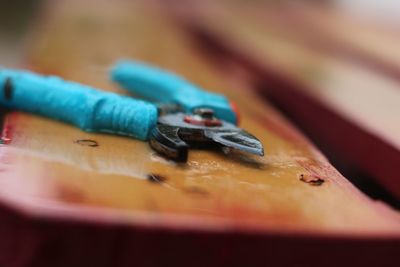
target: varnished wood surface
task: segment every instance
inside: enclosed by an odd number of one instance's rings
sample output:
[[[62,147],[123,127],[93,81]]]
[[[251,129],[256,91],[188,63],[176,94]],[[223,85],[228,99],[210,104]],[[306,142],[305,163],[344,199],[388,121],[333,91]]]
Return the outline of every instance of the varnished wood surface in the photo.
[[[230,54],[220,61],[236,61],[238,65],[246,66],[250,76],[254,76],[261,82],[259,86],[263,93],[271,98],[287,112],[314,137],[342,158],[370,175],[375,177],[395,196],[400,196],[397,166],[400,159],[399,134],[400,95],[398,79],[393,76],[394,72],[388,73],[387,65],[383,66],[381,60],[388,62],[385,54],[395,49],[389,43],[386,50],[379,55],[376,45],[379,41],[376,36],[387,36],[380,41],[396,40],[394,32],[391,39],[388,32],[380,32],[375,28],[371,29],[370,41],[365,40],[368,30],[367,23],[362,24],[331,10],[268,5],[261,3],[257,5],[248,5],[238,2],[229,9],[217,3],[203,5],[187,16],[186,21],[202,31],[212,34],[215,48],[220,45],[219,52]],[[351,38],[351,33],[361,25],[365,26],[363,31]],[[332,18],[344,18],[335,24]],[[241,13],[241,20],[236,19],[237,13]],[[338,26],[348,23],[348,28]],[[395,55],[391,61],[396,62]]]
[[[124,93],[108,81],[106,70],[118,58],[136,58],[167,68],[208,89],[226,94],[237,103],[241,111],[241,126],[259,138],[265,146],[265,158],[250,158],[239,154],[227,155],[217,151],[191,151],[187,165],[179,166],[156,155],[145,142],[116,136],[85,133],[68,125],[31,115],[15,112],[7,114],[3,132],[5,145],[1,145],[0,197],[2,202],[34,218],[57,218],[183,229],[203,229],[229,232],[238,230],[245,231],[293,232],[330,235],[334,234],[398,237],[400,232],[400,214],[381,203],[375,202],[361,193],[333,168],[319,152],[275,110],[252,94],[241,75],[233,70],[230,77],[222,77],[196,51],[168,17],[157,6],[136,2],[118,1],[118,6],[109,1],[99,1],[94,5],[81,1],[58,1],[48,5],[36,27],[28,53],[27,66],[40,72],[54,74],[108,90]],[[162,184],[147,180],[148,173],[160,175],[166,179]],[[97,146],[92,142],[78,142],[87,139],[94,140]]]

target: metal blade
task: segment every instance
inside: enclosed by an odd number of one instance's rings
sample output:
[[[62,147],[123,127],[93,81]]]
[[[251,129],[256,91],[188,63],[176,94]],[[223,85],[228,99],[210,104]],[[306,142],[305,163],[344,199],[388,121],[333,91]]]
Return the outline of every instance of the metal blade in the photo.
[[[264,156],[264,150],[262,145],[260,141],[255,137],[247,132],[243,130],[233,131],[222,131],[204,130],[205,137],[206,136],[214,141],[223,145],[229,147],[243,151],[261,156]]]
[[[150,146],[155,150],[161,154],[173,159],[178,162],[186,162],[188,155],[188,150],[189,146],[178,136],[179,128],[174,126],[164,125],[159,124],[153,129],[150,141]]]

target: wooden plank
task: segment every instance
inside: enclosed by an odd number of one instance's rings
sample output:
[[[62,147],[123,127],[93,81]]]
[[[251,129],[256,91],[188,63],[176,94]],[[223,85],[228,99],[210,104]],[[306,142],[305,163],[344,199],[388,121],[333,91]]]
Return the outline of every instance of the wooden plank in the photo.
[[[349,54],[330,53],[333,49],[315,49],[321,45],[304,42],[315,33],[306,27],[294,27],[295,21],[290,23],[292,16],[276,19],[286,13],[274,8],[267,13],[264,9],[246,5],[236,6],[236,10],[240,10],[242,20],[235,20],[235,12],[226,10],[220,5],[214,4],[204,9],[210,12],[197,12],[197,20],[192,20],[193,14],[187,19],[192,25],[192,31],[220,52],[224,51],[226,57],[247,68],[250,74],[257,79],[261,92],[290,114],[295,121],[336,154],[376,178],[390,191],[396,196],[400,196],[397,168],[400,157],[400,116],[398,81],[388,78],[385,71],[379,72],[372,71],[369,65],[356,64]],[[310,40],[316,42],[320,40],[317,35]]]
[[[3,205],[0,214],[4,223],[0,228],[5,237],[0,242],[1,247],[12,240],[16,250],[2,250],[0,262],[4,264],[15,258],[15,267],[28,263],[35,266],[78,266],[99,265],[130,266],[134,263],[152,266],[162,263],[201,266],[219,263],[219,265],[248,264],[253,266],[279,262],[285,265],[308,262],[310,255],[327,249],[337,257],[349,255],[349,246],[356,245],[357,249],[351,252],[360,256],[372,246],[384,259],[374,259],[370,253],[364,257],[369,263],[392,262],[388,256],[398,249],[400,234],[400,215],[382,203],[373,201],[361,193],[332,167],[323,155],[275,110],[252,93],[239,75],[232,75],[229,80],[222,77],[189,44],[188,40],[156,6],[150,7],[140,2],[115,1],[97,1],[95,6],[83,1],[62,1],[50,3],[42,18],[30,47],[28,65],[37,71],[54,74],[108,90],[122,92],[108,81],[105,70],[117,58],[126,57],[144,60],[176,72],[206,88],[226,94],[237,103],[241,110],[241,126],[260,138],[268,155],[260,159],[237,154],[224,155],[220,152],[201,150],[191,151],[187,166],[179,166],[156,155],[145,142],[115,136],[86,133],[67,125],[24,113],[14,112],[7,115],[3,133],[5,145],[1,145],[0,197]],[[146,178],[148,174],[159,174],[167,179],[162,183],[153,183]],[[99,146],[87,146],[86,138],[95,141]],[[323,263],[327,259],[317,257],[315,264]],[[284,257],[288,248],[293,257]],[[342,242],[348,245],[340,249]]]

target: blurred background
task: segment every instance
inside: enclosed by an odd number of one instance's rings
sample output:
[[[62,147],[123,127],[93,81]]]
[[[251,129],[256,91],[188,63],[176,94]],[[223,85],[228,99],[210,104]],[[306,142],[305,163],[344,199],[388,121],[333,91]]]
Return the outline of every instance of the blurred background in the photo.
[[[0,12],[0,56],[3,65],[15,65],[21,60],[23,52],[23,47],[25,46],[26,34],[34,22],[36,13],[45,1],[41,0],[16,0],[14,1],[2,1]],[[229,9],[230,5],[237,4],[234,2],[241,2],[247,5],[257,5],[261,2],[265,2],[280,5],[302,5],[302,3],[310,3],[318,5],[328,5],[352,16],[361,17],[365,19],[373,20],[381,24],[385,24],[391,28],[400,26],[400,2],[395,0],[384,0],[380,1],[374,0],[356,0],[352,1],[340,0],[311,0],[295,1],[273,0],[219,0]],[[172,1],[173,3],[191,6],[192,5],[184,2],[194,2],[192,1]],[[172,2],[167,0],[164,2]]]
[[[25,0],[27,1],[18,0],[16,1],[2,1],[0,12],[0,53],[1,65],[6,66],[16,66],[22,62],[24,53],[24,49],[28,44],[27,35],[36,17],[35,16],[40,7],[41,1],[39,0]]]

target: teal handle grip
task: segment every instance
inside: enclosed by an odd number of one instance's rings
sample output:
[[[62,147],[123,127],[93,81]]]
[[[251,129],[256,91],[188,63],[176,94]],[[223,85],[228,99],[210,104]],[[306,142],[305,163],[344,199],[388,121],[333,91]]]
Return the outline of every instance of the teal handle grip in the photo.
[[[63,80],[54,76],[43,76],[35,74],[31,72],[5,69],[0,69],[0,104],[6,107],[33,113],[72,124],[86,131],[109,133],[130,136],[143,140],[148,139],[151,131],[156,124],[157,120],[157,108],[153,104],[112,93],[106,92],[76,83]]]
[[[113,67],[110,74],[112,80],[127,90],[142,97],[146,98],[152,101],[162,103],[175,103],[184,108],[185,112],[191,112],[197,108],[209,108],[213,109],[216,116],[221,119],[235,124],[237,121],[236,114],[232,109],[229,102],[225,96],[218,94],[208,92],[192,84],[180,76],[152,66],[140,62],[129,60],[123,60],[116,63]]]

